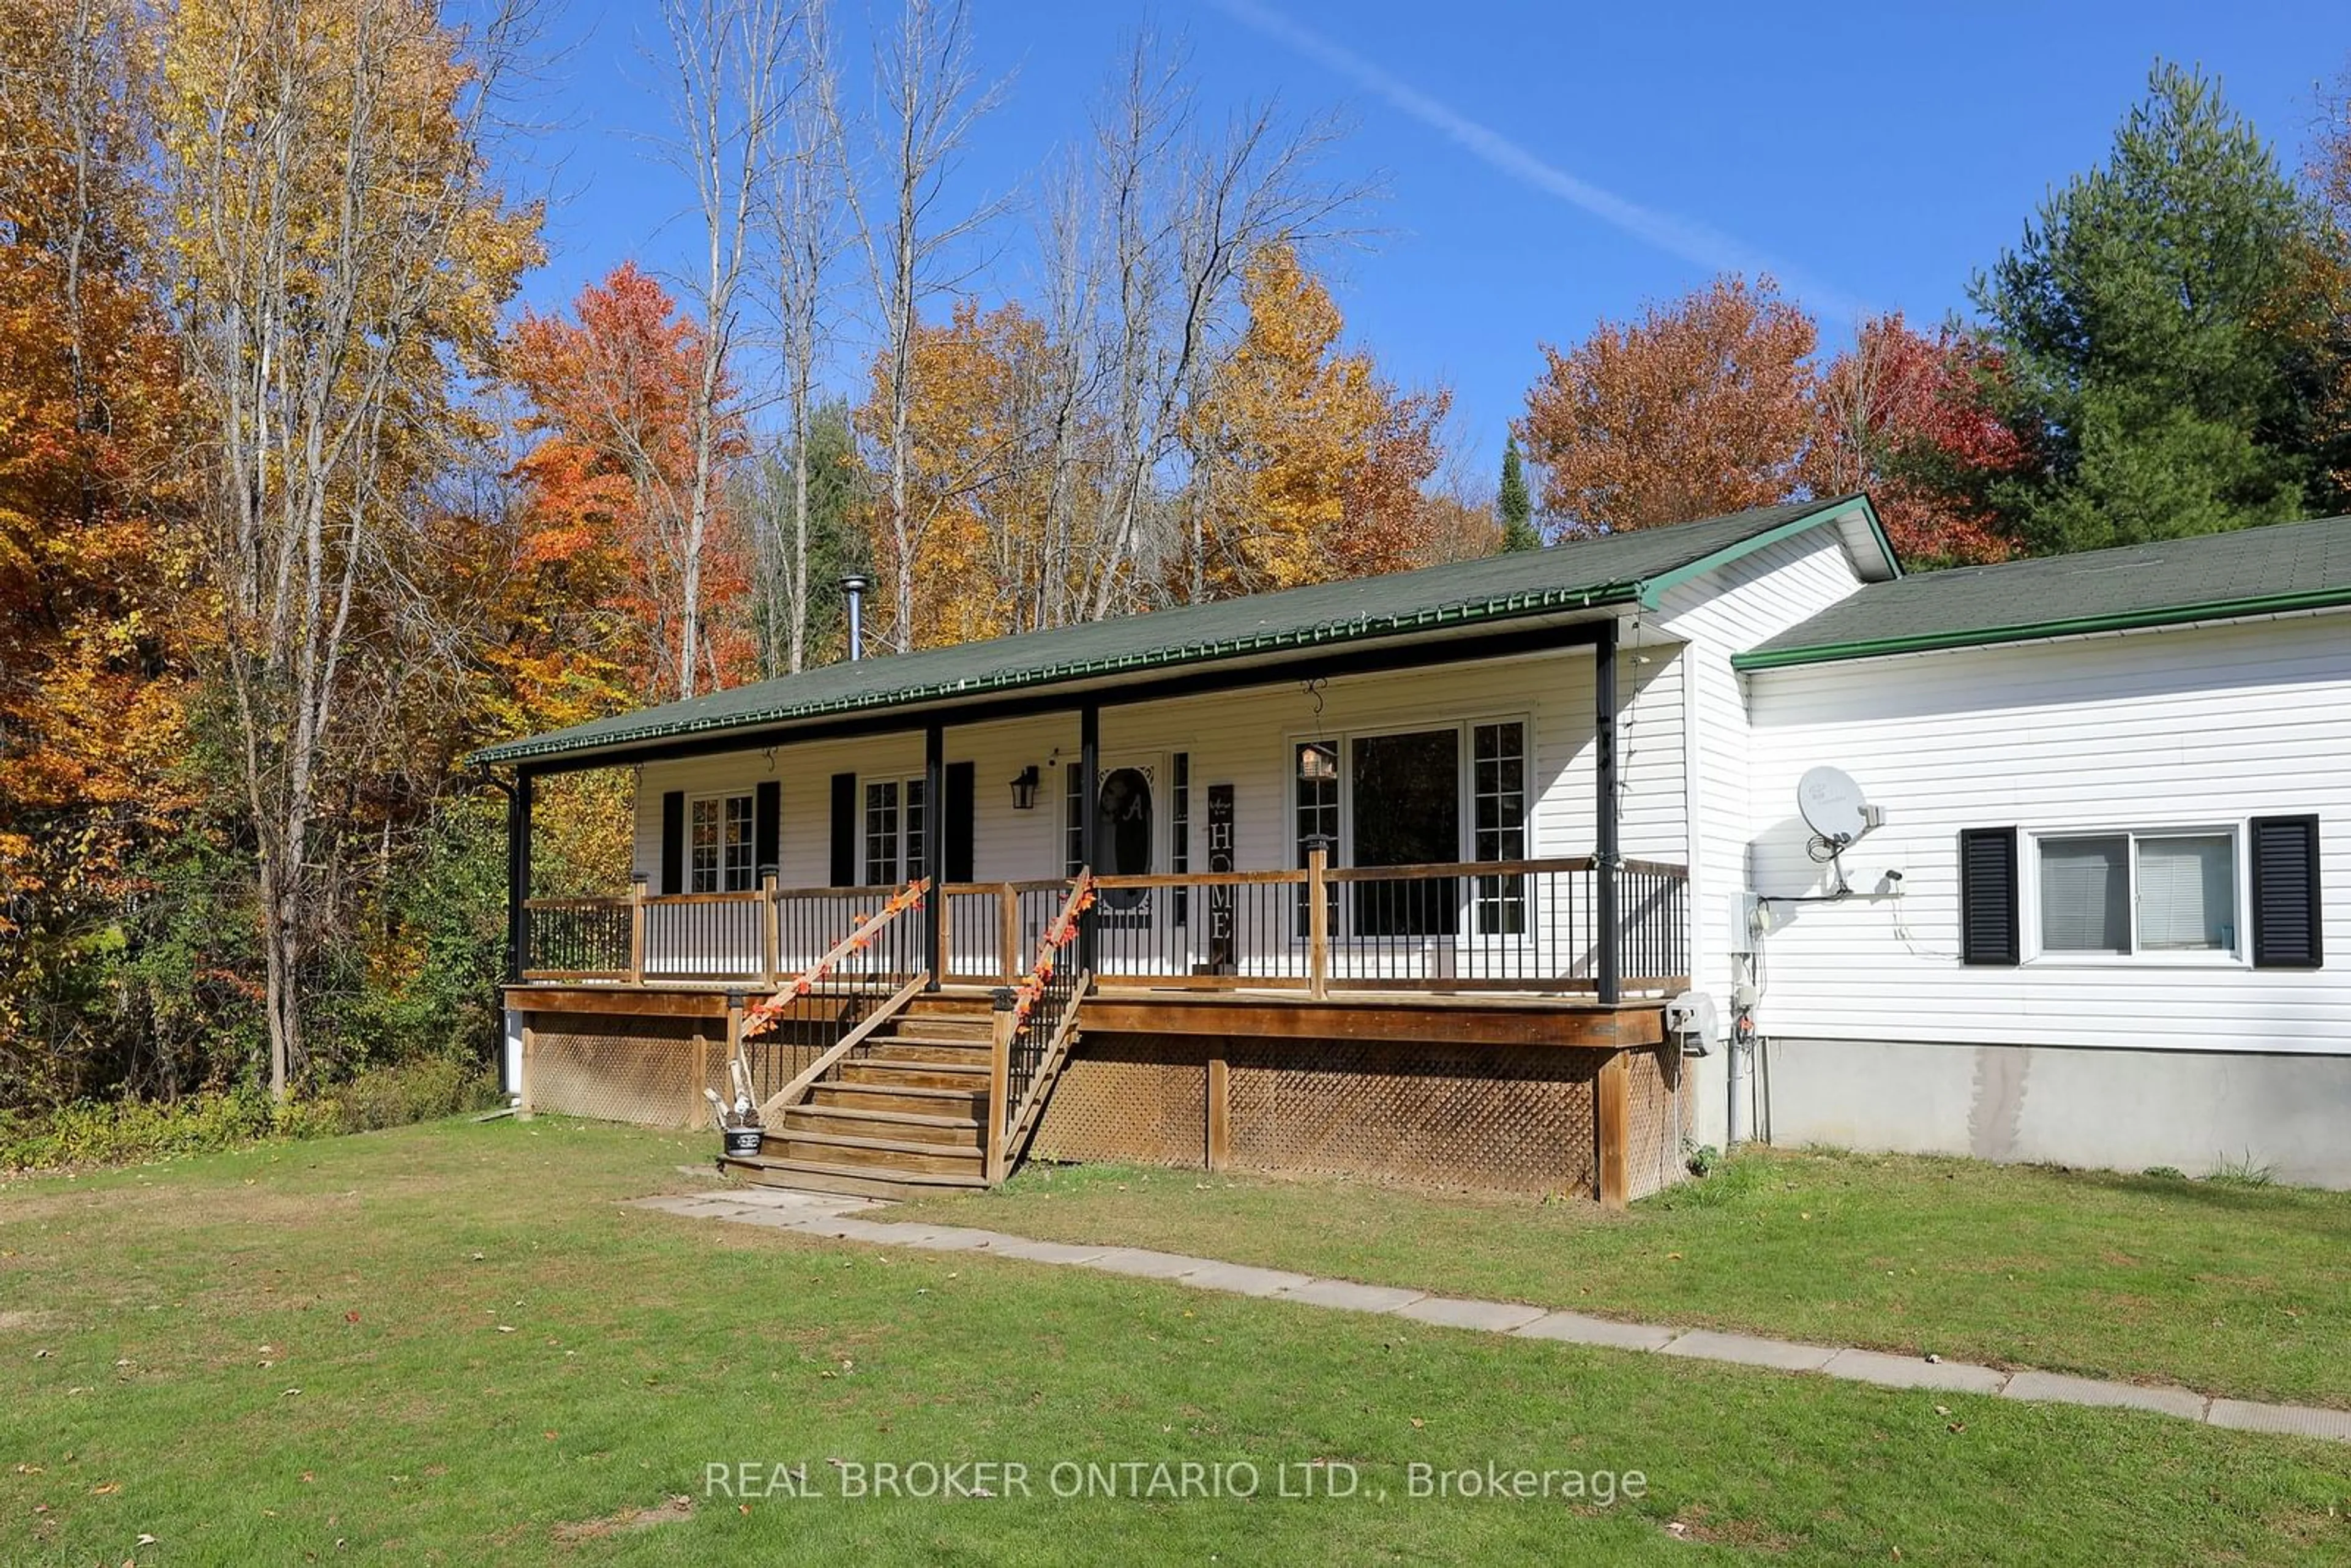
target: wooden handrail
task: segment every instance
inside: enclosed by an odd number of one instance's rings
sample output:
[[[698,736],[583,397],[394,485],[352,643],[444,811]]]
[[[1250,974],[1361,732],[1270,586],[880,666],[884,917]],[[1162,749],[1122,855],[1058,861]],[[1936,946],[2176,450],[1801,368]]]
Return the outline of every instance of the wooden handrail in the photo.
[[[893,900],[903,895],[911,895],[907,904],[862,916],[848,935],[841,938],[796,977],[790,986],[778,992],[778,997],[802,994],[844,956],[862,946],[887,925],[907,911],[921,907],[921,899],[931,884],[926,876],[911,882],[903,889],[892,889]]]
[[[895,1015],[907,1001],[930,983],[928,970],[920,973],[775,1094],[771,1095],[759,1108],[759,1119],[764,1125],[776,1112],[792,1102]]]
[[[1388,866],[1332,866],[1324,875],[1331,881],[1401,880],[1585,872],[1597,866],[1594,856],[1489,862],[1428,862]],[[1270,871],[1099,875],[1092,879],[1098,888],[1147,889],[1304,883],[1308,873],[1301,867]],[[760,899],[825,898],[841,899],[893,895],[904,890],[891,883],[852,887],[809,887],[716,894],[647,894],[644,903],[672,904],[755,902]],[[1068,877],[940,884],[941,895],[975,895],[1049,891],[1069,886]],[[586,895],[571,897],[533,897],[525,903],[532,910],[623,908],[632,902],[626,895]],[[1687,865],[1630,858],[1618,861],[1619,870],[1648,874],[1687,876]]]

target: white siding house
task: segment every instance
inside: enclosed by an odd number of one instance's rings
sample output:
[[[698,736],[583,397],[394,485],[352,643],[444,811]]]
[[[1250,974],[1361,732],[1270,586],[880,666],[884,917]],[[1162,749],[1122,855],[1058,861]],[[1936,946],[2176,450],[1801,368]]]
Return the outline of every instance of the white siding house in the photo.
[[[1064,878],[1113,775],[1149,797],[1144,826],[1092,871],[1146,883],[1208,870],[1206,793],[1219,792],[1229,871],[1294,876],[1317,832],[1355,891],[1333,894],[1332,983],[1590,997],[1614,1007],[1595,912],[1612,822],[1627,894],[1623,942],[1646,943],[1628,998],[1687,985],[1714,1002],[1714,1033],[1678,1062],[1670,1092],[1696,1143],[1750,1137],[2193,1173],[2245,1162],[2292,1180],[2351,1185],[2351,518],[1903,577],[1865,497],[1844,497],[1464,563],[831,668],[492,749],[486,758],[528,770],[620,764],[635,768],[634,872],[657,894],[739,894],[754,840],[786,890],[898,883],[920,858],[953,885]],[[1361,921],[1364,874],[1407,867],[1462,911],[1413,926],[1416,946]],[[1837,849],[1798,813],[1797,781],[1823,766],[1850,775],[1883,821]],[[1562,904],[1489,925],[1477,862],[1565,861]],[[1298,971],[1210,963],[1193,931],[1126,974],[1241,987]],[[1125,928],[1196,919],[1206,893],[1135,888]],[[1295,959],[1307,905],[1287,883],[1259,908],[1259,933]],[[919,850],[908,810],[942,758],[963,782],[952,813],[930,801]],[[682,871],[682,831],[707,839],[733,871]],[[1082,710],[1096,725],[1095,782],[1081,784]],[[949,975],[982,974],[964,959],[965,927],[947,938]]]
[[[1750,645],[1740,674],[1749,888],[1769,899],[1773,928],[1757,940],[1754,1074],[1740,1111],[1772,1139],[2194,1173],[2247,1161],[2284,1179],[2351,1186],[2351,611],[2322,602],[2351,596],[2351,521],[2335,520],[1926,577],[1865,591],[1811,622]],[[2288,844],[2315,817],[2318,963],[2256,955],[2255,823]],[[1823,764],[1844,770],[1886,818],[1840,858],[1849,899],[1816,902],[1837,885],[1796,809],[1797,780]],[[2014,957],[1968,952],[1963,938],[1961,835],[1998,847],[2013,830]],[[1857,646],[1856,632],[1878,635],[1883,652]]]

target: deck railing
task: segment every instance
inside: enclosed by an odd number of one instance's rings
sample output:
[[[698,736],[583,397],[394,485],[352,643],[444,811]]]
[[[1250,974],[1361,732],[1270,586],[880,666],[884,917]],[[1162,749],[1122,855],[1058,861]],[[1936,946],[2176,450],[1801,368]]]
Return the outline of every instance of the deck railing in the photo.
[[[931,977],[924,966],[920,915],[931,884],[920,877],[901,889],[883,888],[873,906],[848,915],[821,938],[821,946],[744,1016],[745,1045],[764,1044],[779,1061],[791,1063],[791,1071],[761,1077],[754,1048],[744,1051],[753,1064],[764,1121],[795,1101],[815,1082],[838,1073],[841,1063],[865,1051],[873,1030]],[[861,900],[842,898],[831,907],[837,915]],[[811,913],[824,913],[823,902],[810,898]],[[784,896],[775,902],[787,909],[798,901]]]
[[[1329,867],[1314,851],[1306,867],[1274,871],[1096,877],[1092,970],[1101,983],[1168,988],[1459,991],[1594,992],[1600,982],[1599,862],[1592,857],[1379,867]],[[798,973],[899,890],[890,887],[778,889],[733,894],[529,901],[524,978],[539,981],[741,983],[754,989]],[[954,884],[938,889],[945,981],[1008,985],[1026,973],[1040,939],[1071,892],[1068,878]],[[1616,865],[1620,983],[1627,994],[1656,993],[1686,986],[1691,965],[1687,871],[1679,865],[1628,859]],[[879,953],[856,956],[859,966],[882,962]]]
[[[1084,872],[1061,886],[1062,896],[1036,942],[1033,959],[1015,984],[997,989],[985,1160],[987,1180],[1001,1181],[1010,1162],[1019,1157],[1025,1125],[1049,1085],[1043,1081],[1066,1046],[1076,1020],[1076,1010],[1091,982],[1078,943],[1083,919],[1099,899],[1094,879]]]

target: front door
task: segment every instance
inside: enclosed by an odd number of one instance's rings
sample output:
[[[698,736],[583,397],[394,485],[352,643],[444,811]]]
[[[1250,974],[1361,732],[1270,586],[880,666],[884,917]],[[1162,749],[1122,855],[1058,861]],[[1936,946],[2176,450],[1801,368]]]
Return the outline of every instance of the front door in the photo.
[[[1095,799],[1095,873],[1108,876],[1138,876],[1155,873],[1159,827],[1155,786],[1157,768],[1150,763],[1133,762],[1106,766],[1102,771]],[[1106,915],[1123,925],[1148,925],[1154,890],[1136,888],[1105,889],[1100,904]]]

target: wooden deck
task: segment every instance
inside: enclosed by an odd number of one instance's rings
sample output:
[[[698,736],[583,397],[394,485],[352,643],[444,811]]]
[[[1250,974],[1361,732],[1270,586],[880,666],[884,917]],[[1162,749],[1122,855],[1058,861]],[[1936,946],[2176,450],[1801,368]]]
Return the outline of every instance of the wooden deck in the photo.
[[[1135,1161],[1207,1169],[1301,1170],[1519,1192],[1583,1192],[1614,1207],[1674,1178],[1687,1116],[1678,1096],[1679,1066],[1658,998],[1604,1004],[1588,997],[1537,994],[1197,989],[1105,985],[1079,1000],[1068,1068],[1020,1134],[1040,1158]],[[925,993],[831,1081],[771,1123],[759,1158],[728,1163],[741,1179],[900,1197],[928,1188],[989,1183],[987,1130],[1003,1120],[987,1072],[993,987],[956,983]],[[737,1046],[741,988],[695,983],[653,987],[531,983],[508,988],[506,1001],[526,1027],[526,1102],[543,1108],[708,1127],[699,1095]],[[814,1046],[742,1041],[767,1088],[816,1061]],[[636,1082],[631,1064],[650,1052],[660,1056],[643,1110],[596,1086]],[[809,998],[792,1009],[821,1032],[830,1003]]]

